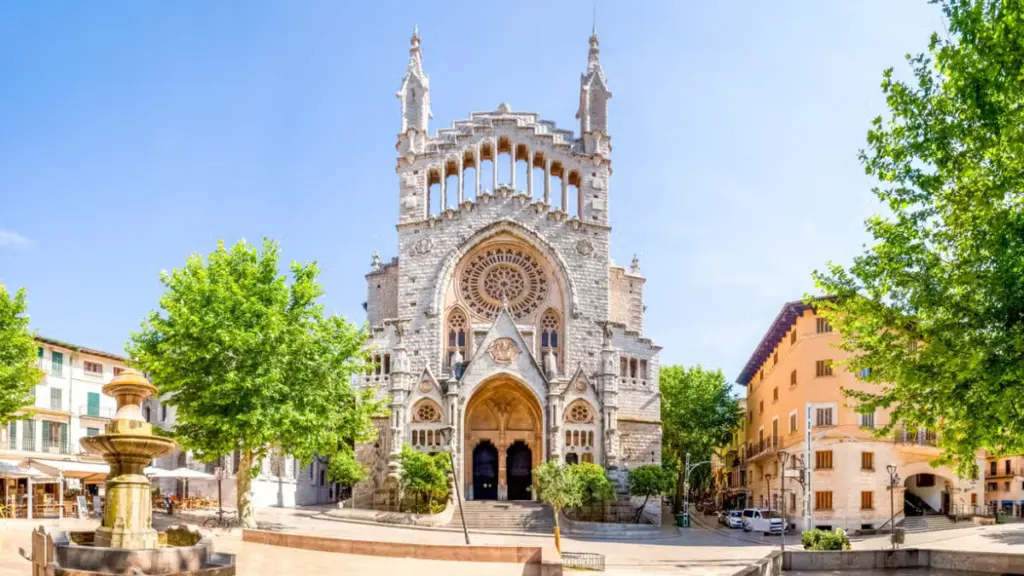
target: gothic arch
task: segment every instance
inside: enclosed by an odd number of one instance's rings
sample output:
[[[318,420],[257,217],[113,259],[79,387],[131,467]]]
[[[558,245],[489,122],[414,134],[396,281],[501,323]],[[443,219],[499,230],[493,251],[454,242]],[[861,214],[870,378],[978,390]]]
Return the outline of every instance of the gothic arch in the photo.
[[[430,308],[431,314],[436,314],[444,308],[445,291],[452,281],[458,264],[464,256],[483,243],[503,234],[508,234],[532,247],[554,264],[552,268],[562,285],[568,301],[564,307],[574,319],[579,317],[579,303],[577,286],[568,272],[568,265],[555,248],[534,230],[511,219],[502,219],[480,229],[445,257],[435,287]]]
[[[577,399],[569,404],[565,409],[563,413],[563,422],[571,424],[591,424],[596,422],[596,410],[590,402],[584,399]]]
[[[410,412],[410,421],[414,423],[443,423],[444,412],[434,399],[424,398],[415,403]]]

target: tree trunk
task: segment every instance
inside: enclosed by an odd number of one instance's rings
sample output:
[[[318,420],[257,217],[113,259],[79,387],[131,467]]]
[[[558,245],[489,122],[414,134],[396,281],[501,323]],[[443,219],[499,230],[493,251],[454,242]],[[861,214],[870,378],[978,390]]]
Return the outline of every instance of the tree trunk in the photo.
[[[554,519],[554,537],[556,549],[560,555],[561,553],[560,528],[558,515],[559,517],[558,509],[552,507]]]
[[[644,497],[646,498],[638,510],[636,515],[635,522],[637,524],[639,524],[642,517],[643,512],[649,499],[649,494]]]
[[[255,454],[251,451],[245,450],[240,453],[238,470],[236,472],[236,488],[238,515],[241,528],[253,529],[257,528],[251,491],[251,472]]]
[[[684,496],[685,473],[683,469],[685,465],[680,467],[680,468],[676,484],[675,492],[673,500],[673,510],[676,512],[681,512]],[[680,459],[680,462],[685,462],[685,459]]]

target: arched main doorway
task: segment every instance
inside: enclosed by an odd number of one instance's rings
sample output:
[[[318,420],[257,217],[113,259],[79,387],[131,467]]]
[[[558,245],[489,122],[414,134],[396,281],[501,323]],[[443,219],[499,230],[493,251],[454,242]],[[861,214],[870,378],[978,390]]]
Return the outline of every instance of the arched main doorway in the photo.
[[[473,469],[473,493],[476,500],[493,500],[498,498],[498,450],[490,441],[484,440],[474,448],[472,457]]]
[[[497,376],[480,385],[467,404],[464,429],[465,465],[464,479],[467,499],[531,499],[532,469],[541,463],[543,456],[543,411],[535,395],[520,382],[509,376]],[[492,473],[491,461],[496,472]],[[497,482],[488,482],[493,477]]]
[[[952,482],[933,473],[919,473],[909,476],[904,482],[904,512],[906,516],[912,516],[933,515],[941,513],[946,513],[950,510],[951,502],[950,491]]]
[[[506,457],[507,467],[508,500],[528,500],[532,498],[532,493],[530,489],[532,484],[532,454],[530,449],[523,441],[516,441],[508,448]]]

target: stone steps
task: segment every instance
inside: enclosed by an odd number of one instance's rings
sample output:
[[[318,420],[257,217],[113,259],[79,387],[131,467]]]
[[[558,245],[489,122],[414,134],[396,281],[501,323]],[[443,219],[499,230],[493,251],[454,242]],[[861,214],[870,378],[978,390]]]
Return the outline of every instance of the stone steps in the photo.
[[[916,516],[906,517],[897,523],[897,527],[903,527],[907,533],[923,532],[952,529],[965,526],[962,524],[958,524],[944,515],[930,515],[928,516]]]
[[[539,532],[550,533],[553,529],[553,518],[551,508],[544,504],[530,502],[510,501],[468,501],[463,503],[467,528],[474,530],[509,531],[514,532]],[[456,508],[448,527],[457,528],[462,528],[459,512]]]

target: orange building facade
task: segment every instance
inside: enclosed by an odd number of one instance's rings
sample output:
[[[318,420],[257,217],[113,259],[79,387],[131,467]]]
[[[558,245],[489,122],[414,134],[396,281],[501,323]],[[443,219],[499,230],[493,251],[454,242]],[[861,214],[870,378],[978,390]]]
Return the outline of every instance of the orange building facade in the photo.
[[[854,531],[886,528],[891,515],[913,515],[947,513],[984,502],[984,479],[959,478],[950,467],[932,467],[929,462],[939,455],[934,432],[922,430],[898,430],[892,437],[878,438],[875,431],[889,423],[889,411],[861,414],[854,410],[854,400],[845,398],[842,388],[869,390],[876,385],[864,382],[838,363],[848,355],[837,347],[841,337],[811,306],[799,300],[785,304],[741,372],[738,383],[746,387],[745,444],[735,450],[736,458],[726,457],[746,483],[748,505],[783,511],[798,528],[841,528]],[[889,465],[895,466],[896,486],[890,491]],[[979,453],[978,466],[985,466],[984,454]],[[783,475],[783,458],[786,462],[785,479]]]

